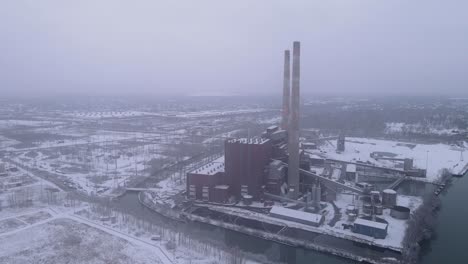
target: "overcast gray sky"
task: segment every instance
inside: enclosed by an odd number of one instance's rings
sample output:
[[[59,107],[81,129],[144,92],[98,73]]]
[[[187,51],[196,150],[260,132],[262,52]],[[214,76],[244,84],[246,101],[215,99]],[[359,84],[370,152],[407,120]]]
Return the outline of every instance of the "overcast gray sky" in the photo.
[[[77,92],[90,94],[114,92],[123,93],[237,94],[281,92],[283,49],[292,47],[292,40],[302,41],[302,72],[301,88],[304,93],[368,93],[462,93],[468,90],[468,1],[464,0],[313,0],[297,1],[249,0],[213,1],[111,0],[1,0],[0,5],[0,90],[8,93],[36,94]]]

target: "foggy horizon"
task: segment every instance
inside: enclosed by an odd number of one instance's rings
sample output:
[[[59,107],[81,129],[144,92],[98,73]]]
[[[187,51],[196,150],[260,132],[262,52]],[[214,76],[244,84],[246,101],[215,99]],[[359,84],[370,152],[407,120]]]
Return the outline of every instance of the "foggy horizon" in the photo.
[[[468,188],[468,73],[468,0],[437,0],[330,0],[326,1],[242,0],[235,1],[89,0],[71,1],[49,0],[17,0],[0,2],[0,264],[38,263],[111,264],[426,264],[459,263],[468,258],[466,247],[468,212],[463,206]]]
[[[282,83],[282,54],[285,49],[291,49],[293,41],[302,41],[301,90],[302,94],[355,95],[466,95],[467,76],[464,70],[468,65],[468,19],[465,14],[468,3],[460,1],[446,1],[443,6],[437,1],[391,1],[386,2],[364,1],[295,1],[291,3],[283,1],[238,1],[231,3],[220,3],[216,1],[179,2],[142,1],[138,4],[125,1],[81,1],[74,4],[48,1],[13,1],[0,3],[0,34],[3,40],[0,44],[0,87],[4,96],[91,95],[237,95],[280,95]]]

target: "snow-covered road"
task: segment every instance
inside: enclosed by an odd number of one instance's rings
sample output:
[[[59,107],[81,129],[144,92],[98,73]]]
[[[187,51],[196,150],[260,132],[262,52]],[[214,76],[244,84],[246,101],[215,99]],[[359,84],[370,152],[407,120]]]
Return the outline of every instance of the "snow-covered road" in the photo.
[[[122,238],[135,245],[147,248],[154,251],[163,264],[171,264],[175,263],[169,256],[169,252],[163,248],[159,247],[159,246],[138,238],[129,235],[106,226],[97,223],[84,218],[73,214],[69,214],[64,217],[90,226],[101,230],[114,236]]]
[[[112,228],[89,220],[78,215],[74,214],[75,209],[68,209],[48,207],[40,210],[37,210],[36,213],[42,211],[49,213],[52,217],[33,223],[34,224],[29,224],[18,218],[25,215],[31,214],[31,211],[27,214],[19,214],[15,216],[7,217],[0,220],[13,219],[17,219],[26,225],[19,228],[6,232],[0,234],[0,238],[5,236],[14,234],[28,229],[34,227],[42,225],[56,219],[65,218],[72,220],[79,223],[84,224],[125,240],[136,246],[141,247],[148,249],[152,252],[154,252],[159,259],[163,264],[172,264],[177,263],[169,257],[170,253],[165,249],[159,246],[144,240],[119,231]]]

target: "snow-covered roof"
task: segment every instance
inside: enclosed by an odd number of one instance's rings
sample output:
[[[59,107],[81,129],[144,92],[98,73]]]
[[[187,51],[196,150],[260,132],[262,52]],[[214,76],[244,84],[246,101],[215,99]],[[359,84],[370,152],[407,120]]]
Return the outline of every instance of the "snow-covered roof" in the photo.
[[[219,185],[215,186],[215,189],[227,189],[230,187],[227,185]]]
[[[356,171],[356,165],[354,164],[347,164],[346,168],[346,172],[348,172],[355,173]]]
[[[228,143],[232,143],[249,144],[263,144],[269,141],[269,139],[261,138],[241,138],[237,139],[232,139],[228,141]]]
[[[282,165],[282,161],[278,160],[274,160],[269,164],[273,166],[278,166]]]
[[[334,180],[339,180],[341,175],[341,170],[337,168],[333,169],[331,177]]]
[[[323,175],[323,174],[325,170],[325,168],[323,167],[311,166],[310,169],[310,171],[318,175]]]
[[[225,169],[224,156],[221,157],[206,164],[190,172],[191,173],[195,174],[214,175],[219,172],[224,172]]]
[[[319,155],[318,155],[314,153],[307,153],[311,159],[319,159],[323,160],[324,158]]]
[[[387,189],[383,190],[383,193],[390,194],[397,194],[397,192],[395,190],[391,189]]]
[[[277,206],[273,206],[270,211],[270,214],[272,214],[284,216],[297,219],[304,220],[311,222],[320,223],[321,220],[323,216],[319,214],[310,213],[296,210],[290,209],[283,207]]]
[[[359,218],[355,220],[354,224],[365,226],[373,227],[373,228],[385,230],[387,229],[388,224],[374,221],[367,220],[365,219]]]

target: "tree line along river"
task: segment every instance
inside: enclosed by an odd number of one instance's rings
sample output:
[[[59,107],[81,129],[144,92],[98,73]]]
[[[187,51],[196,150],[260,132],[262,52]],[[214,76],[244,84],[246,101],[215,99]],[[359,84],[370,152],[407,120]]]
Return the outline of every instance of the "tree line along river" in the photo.
[[[175,223],[141,205],[138,200],[138,193],[128,192],[115,202],[115,206],[120,207],[134,216],[171,228],[180,228],[201,240],[223,242],[227,248],[238,248],[244,252],[266,256],[269,261],[276,262],[306,264],[346,264],[353,263],[353,261],[314,251],[297,248],[269,241],[228,230],[199,223],[190,223],[190,228],[187,228],[187,224]],[[468,237],[468,202],[468,180],[466,176],[461,178],[453,178],[453,183],[447,192],[441,193],[442,208],[439,212],[437,229],[432,240],[423,244],[420,263],[425,264],[456,263],[461,263],[468,259],[468,252],[465,241]],[[418,183],[402,183],[397,191],[402,194],[415,195],[420,195],[433,189],[431,185]]]

